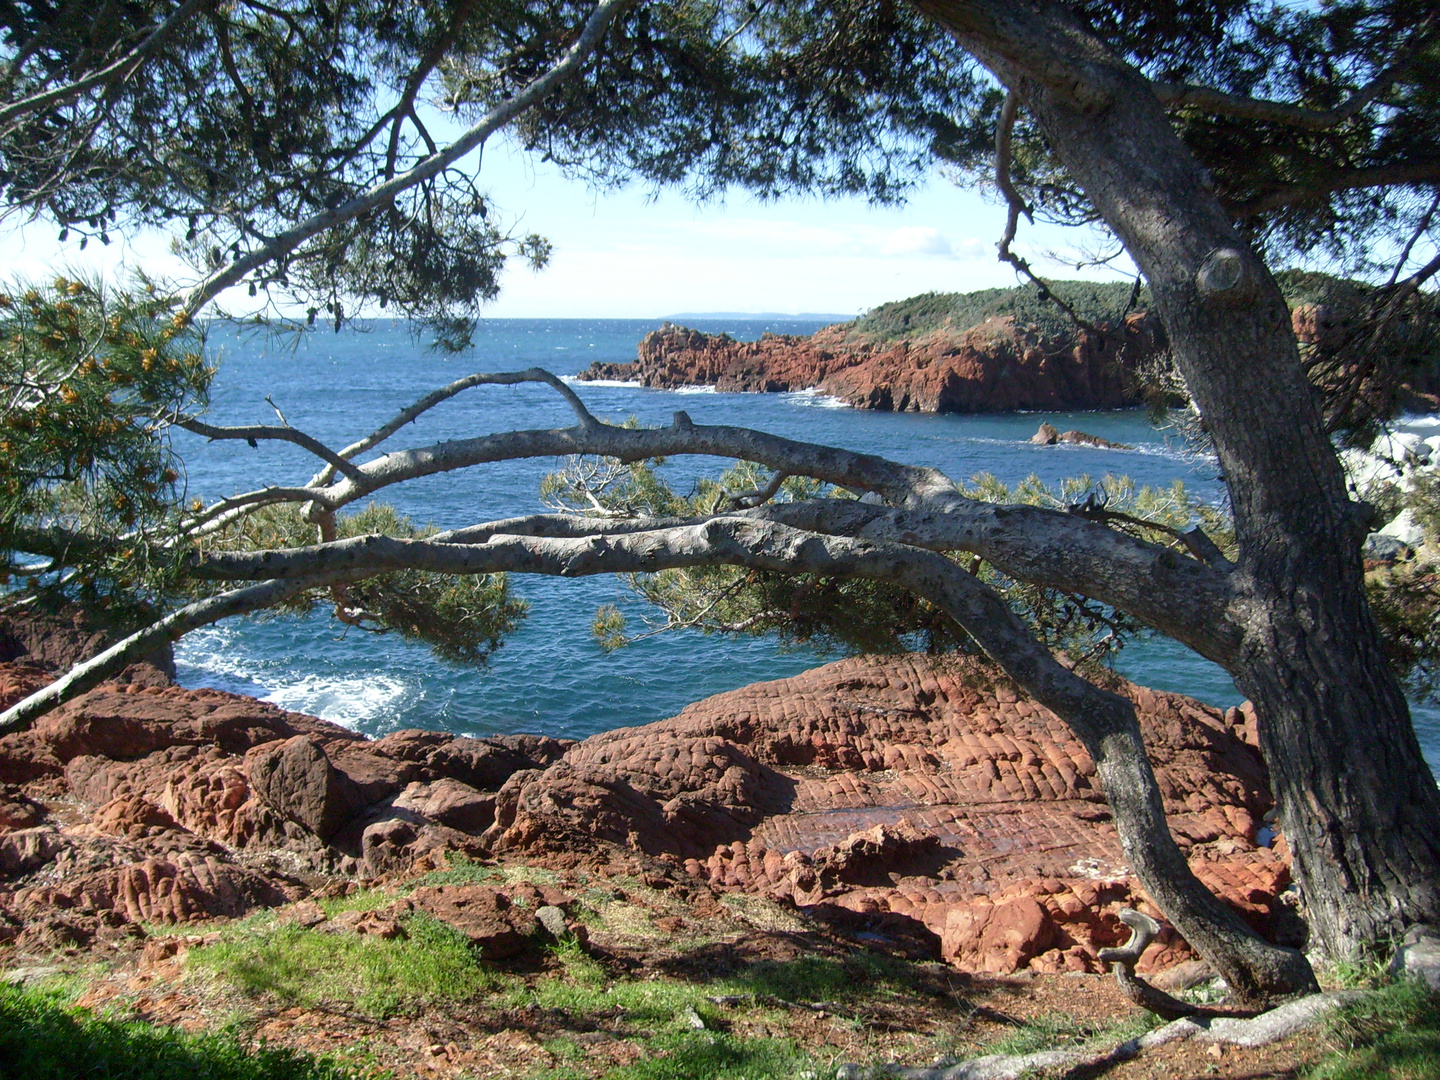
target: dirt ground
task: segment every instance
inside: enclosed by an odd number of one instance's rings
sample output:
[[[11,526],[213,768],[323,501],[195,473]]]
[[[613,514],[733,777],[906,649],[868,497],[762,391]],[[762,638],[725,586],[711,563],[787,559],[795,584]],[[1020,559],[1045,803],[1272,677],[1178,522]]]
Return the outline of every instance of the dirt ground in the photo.
[[[268,933],[264,926],[215,921],[156,932],[133,947],[39,958],[0,958],[6,968],[24,967],[79,983],[78,1005],[195,1031],[230,1025],[267,1044],[335,1056],[365,1072],[422,1078],[511,1077],[599,1079],[649,1058],[677,1052],[653,1017],[606,1000],[629,1000],[643,983],[702,1003],[706,1016],[677,1005],[679,1035],[744,1047],[768,1040],[788,1044],[816,1080],[833,1075],[839,1064],[927,1066],[992,1053],[1083,1047],[1097,1055],[1157,1024],[1126,1000],[1111,977],[1088,974],[975,975],[939,963],[905,957],[904,945],[852,926],[836,929],[764,900],[649,885],[632,879],[619,886],[579,876],[552,875],[553,886],[574,893],[586,943],[567,957],[553,947],[528,949],[490,967],[499,981],[495,990],[456,1000],[402,1002],[382,1016],[340,999],[301,1003],[203,969],[195,960],[222,941]],[[1109,1077],[1115,1080],[1292,1077],[1326,1050],[1320,1036],[1310,1034],[1256,1049],[1172,1043],[1125,1062],[1042,1073],[1047,1077]],[[803,975],[819,972],[843,987],[836,1000],[781,997],[766,986],[805,986]],[[408,890],[403,884],[373,898],[372,906]],[[844,989],[844,973],[853,970],[864,984]],[[283,908],[268,926],[285,925]],[[734,994],[736,979],[752,990]]]

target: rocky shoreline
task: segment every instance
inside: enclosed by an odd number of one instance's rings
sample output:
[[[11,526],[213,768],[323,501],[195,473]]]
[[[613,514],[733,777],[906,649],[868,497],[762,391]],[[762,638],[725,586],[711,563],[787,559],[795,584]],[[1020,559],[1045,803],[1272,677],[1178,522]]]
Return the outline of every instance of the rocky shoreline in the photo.
[[[970,657],[861,657],[705,699],[671,719],[573,742],[524,735],[483,738],[404,730],[374,741],[332,724],[237,695],[171,686],[162,666],[142,666],[43,718],[32,730],[0,737],[0,942],[11,961],[68,950],[145,950],[148,925],[206,924],[376,883],[403,881],[454,859],[635,876],[703,908],[730,894],[753,896],[823,921],[842,933],[973,971],[1097,971],[1096,950],[1125,936],[1116,913],[1125,905],[1153,910],[1128,872],[1089,758],[1060,722],[995,671]],[[1270,802],[1250,716],[1116,681],[1137,705],[1174,830],[1198,875],[1263,933],[1289,940],[1298,924],[1282,897],[1289,880],[1284,843],[1259,847],[1256,837]],[[566,912],[566,896],[515,897],[486,886],[418,890],[409,900],[498,954],[522,939],[539,906]],[[0,697],[6,705],[66,662],[59,649],[17,655],[16,637],[0,634],[9,649],[0,668]],[[1141,971],[1160,970],[1193,957],[1171,934],[1147,952]]]
[[[1167,342],[1158,320],[1146,313],[1133,313],[1117,328],[1056,337],[1008,316],[992,317],[973,327],[946,326],[899,341],[871,341],[853,336],[847,323],[827,327],[808,337],[768,334],[751,343],[666,323],[639,342],[636,362],[625,364],[595,362],[578,377],[582,380],[621,380],[665,390],[700,384],[734,392],[819,391],[858,408],[895,411],[976,413],[1042,409],[1083,410],[1124,408],[1140,404],[1134,373],[1164,355]]]

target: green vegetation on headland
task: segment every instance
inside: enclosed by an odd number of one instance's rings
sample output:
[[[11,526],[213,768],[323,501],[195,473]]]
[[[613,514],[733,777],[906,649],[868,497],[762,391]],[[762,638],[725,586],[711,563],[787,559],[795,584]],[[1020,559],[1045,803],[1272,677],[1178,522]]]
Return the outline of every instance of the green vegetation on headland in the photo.
[[[919,337],[948,326],[960,332],[995,317],[1013,316],[1019,325],[1035,325],[1047,337],[1070,336],[1074,331],[1074,323],[1052,296],[1063,301],[1081,318],[1096,324],[1116,325],[1131,311],[1144,310],[1150,299],[1148,289],[1136,290],[1132,282],[1050,281],[1045,292],[1032,285],[979,290],[966,293],[928,293],[878,306],[846,325],[848,338],[860,342],[884,342]]]

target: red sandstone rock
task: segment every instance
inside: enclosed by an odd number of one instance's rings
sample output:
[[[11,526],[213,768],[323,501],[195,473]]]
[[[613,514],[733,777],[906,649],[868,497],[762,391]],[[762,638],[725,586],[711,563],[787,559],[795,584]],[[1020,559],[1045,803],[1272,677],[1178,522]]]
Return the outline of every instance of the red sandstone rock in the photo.
[[[1049,949],[1054,939],[1054,926],[1045,908],[1034,899],[1027,896],[997,904],[979,904],[951,907],[947,913],[942,940],[942,954],[960,966],[1004,973],[1016,972],[1035,956]]]
[[[421,767],[419,779],[430,781],[449,777],[483,791],[496,791],[513,773],[523,770],[544,768],[558,760],[575,741],[531,735],[496,736],[483,739],[452,735],[448,733],[409,729],[389,734],[371,745],[372,752],[398,761],[413,762]]]
[[[391,806],[398,810],[412,811],[422,817],[465,833],[481,834],[493,823],[496,800],[495,795],[481,792],[467,784],[447,777],[431,783],[412,783],[391,801]]]
[[[505,893],[480,885],[420,887],[409,898],[413,904],[463,933],[486,959],[506,959],[524,950],[535,927],[534,911],[517,908]]]
[[[660,724],[605,733],[575,745],[536,737],[475,739],[409,731],[371,742],[335,726],[218,692],[106,685],[24,732],[0,738],[0,782],[11,781],[0,801],[0,868],[12,892],[0,892],[0,936],[24,948],[53,948],[134,935],[138,920],[183,921],[295,900],[307,890],[296,881],[255,867],[253,856],[281,850],[292,867],[380,876],[438,864],[446,852],[517,851],[554,860],[625,864],[625,847],[680,864],[718,890],[747,890],[801,906],[832,921],[977,970],[1095,970],[1095,950],[1124,939],[1117,908],[1149,905],[1126,868],[1090,760],[1063,724],[986,666],[964,658],[862,658],[711,698]],[[1173,828],[1198,875],[1265,933],[1277,926],[1276,895],[1289,881],[1285,850],[1255,848],[1255,831],[1269,803],[1249,711],[1220,714],[1184,698],[1126,685],[1142,722]],[[484,901],[479,915],[449,915],[488,925],[500,954],[531,933],[534,909],[566,899],[506,889],[527,907]],[[1142,961],[1142,971],[1189,958],[1184,942],[1167,932]],[[90,810],[78,825],[70,802],[55,825],[48,799],[67,794]]]
[[[48,684],[54,678],[48,671],[37,664],[21,661],[20,662],[0,663],[0,711],[7,709]]]
[[[940,937],[947,959],[978,969],[1093,970],[1095,950],[1124,939],[1118,908],[1146,904],[1124,861],[1089,757],[1064,725],[993,670],[971,659],[909,656],[842,661],[788,680],[757,684],[695,704],[670,721],[592,736],[545,772],[516,773],[498,795],[496,824],[485,837],[495,850],[544,850],[551,844],[604,840],[686,860],[687,869],[718,887],[760,893],[806,906],[826,904],[861,914],[894,913],[918,921]],[[1284,860],[1253,843],[1260,816],[1270,806],[1262,761],[1220,713],[1182,697],[1125,685],[1135,701],[1174,831],[1199,875],[1263,931],[1288,877]],[[1191,955],[1172,935],[1153,949],[1141,968]],[[992,908],[1029,899],[1045,911],[1022,904],[996,916]]]
[[[914,340],[874,343],[850,338],[844,325],[828,327],[807,338],[766,333],[758,342],[745,343],[668,324],[641,341],[635,364],[594,364],[580,378],[636,380],[647,386],[667,388],[696,384],[713,385],[723,391],[790,391],[817,388],[856,407],[888,411],[985,412],[1037,409],[1117,408],[1137,403],[1128,373],[1166,348],[1158,321],[1142,313],[1129,316],[1121,327],[1097,336],[1085,331],[1068,340],[1046,340],[1032,328],[1017,326],[1012,317],[994,318],[971,328],[946,327]]]
[[[80,915],[114,914],[129,923],[154,922],[167,923],[186,922],[217,915],[238,916],[257,906],[276,906],[297,898],[303,887],[278,877],[239,867],[216,856],[181,852],[168,859],[146,859],[138,863],[78,876],[54,885],[43,885],[17,890],[7,906],[23,920],[40,919],[55,911]]]
[[[64,672],[78,662],[95,655],[124,635],[114,628],[102,625],[89,614],[77,610],[56,614],[30,612],[0,615],[0,665],[20,661],[54,675]],[[149,660],[128,666],[115,681],[144,687],[170,685],[174,676],[173,656],[168,644]]]
[[[308,828],[322,839],[328,839],[344,825],[358,807],[358,800],[331,763],[318,741],[301,734],[278,745],[264,747],[247,759],[250,784],[263,800],[279,813]]]

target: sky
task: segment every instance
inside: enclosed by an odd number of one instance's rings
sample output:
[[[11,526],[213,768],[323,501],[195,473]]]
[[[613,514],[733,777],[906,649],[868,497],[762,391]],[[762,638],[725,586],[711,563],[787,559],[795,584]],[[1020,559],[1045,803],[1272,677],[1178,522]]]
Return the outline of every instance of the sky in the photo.
[[[517,260],[507,269],[499,298],[484,308],[485,317],[657,318],[687,312],[810,313],[853,316],[882,303],[930,291],[962,291],[1015,284],[1015,271],[997,261],[995,243],[1004,225],[1004,211],[988,192],[962,189],[938,174],[920,187],[903,207],[872,207],[862,199],[788,199],[765,204],[740,191],[719,204],[694,205],[675,193],[634,188],[598,193],[494,139],[481,160],[481,178],[492,203],[515,220],[517,233],[538,232],[555,244],[551,263],[537,274]],[[116,240],[107,248],[92,242],[83,253],[75,241],[59,245],[55,226],[41,221],[6,225],[0,235],[0,258],[11,276],[47,276],[68,269],[93,269],[113,277],[122,265],[143,267],[154,273],[183,276],[185,266],[169,254],[167,238],[155,234]],[[1114,271],[1073,268],[1095,237],[1082,231],[1023,225],[1016,248],[1042,272],[1053,276],[1115,278]],[[236,291],[223,299],[230,310],[245,310],[246,297]],[[1064,251],[1069,264],[1047,256]]]

